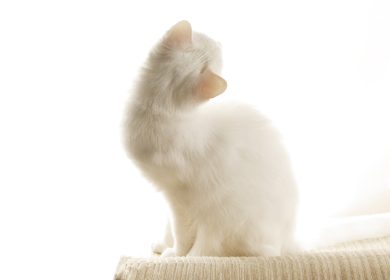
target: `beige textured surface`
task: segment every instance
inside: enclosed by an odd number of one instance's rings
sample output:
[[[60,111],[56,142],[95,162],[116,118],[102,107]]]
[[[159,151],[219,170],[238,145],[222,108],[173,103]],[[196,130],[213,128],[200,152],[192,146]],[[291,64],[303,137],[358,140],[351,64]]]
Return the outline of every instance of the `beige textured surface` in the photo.
[[[227,258],[211,257],[186,257],[164,258],[160,257],[140,258],[122,257],[118,266],[114,280],[165,279],[169,280],[190,279],[220,280],[225,279],[327,279],[390,279],[390,237],[359,241],[321,250],[295,255],[279,257],[231,257]]]

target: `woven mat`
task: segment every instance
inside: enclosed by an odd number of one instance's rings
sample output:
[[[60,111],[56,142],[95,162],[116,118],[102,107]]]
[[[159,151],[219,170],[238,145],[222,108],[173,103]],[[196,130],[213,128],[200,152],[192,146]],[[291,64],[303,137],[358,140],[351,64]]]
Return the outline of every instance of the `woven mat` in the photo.
[[[319,279],[327,280],[332,279],[390,279],[390,237],[372,239],[342,244],[334,247],[293,255],[278,257],[177,257],[167,258],[157,257],[143,258],[121,257],[115,276],[115,280],[165,279],[169,280],[184,279],[202,279],[206,280],[241,279]]]

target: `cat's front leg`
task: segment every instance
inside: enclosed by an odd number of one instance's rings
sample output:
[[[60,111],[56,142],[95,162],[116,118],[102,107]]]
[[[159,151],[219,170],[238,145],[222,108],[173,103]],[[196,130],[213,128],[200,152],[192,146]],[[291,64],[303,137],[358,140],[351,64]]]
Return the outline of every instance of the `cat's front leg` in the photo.
[[[195,227],[193,223],[189,223],[188,216],[182,214],[174,217],[172,230],[173,236],[173,244],[174,244],[172,248],[166,248],[161,255],[163,257],[186,256],[191,249],[193,245],[195,238]]]

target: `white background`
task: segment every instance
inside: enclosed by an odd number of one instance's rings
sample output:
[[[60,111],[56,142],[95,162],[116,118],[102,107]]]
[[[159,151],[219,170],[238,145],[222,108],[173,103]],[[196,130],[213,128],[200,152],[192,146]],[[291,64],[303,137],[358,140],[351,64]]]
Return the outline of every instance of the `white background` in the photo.
[[[126,157],[121,144],[120,128],[124,105],[138,70],[151,47],[170,26],[182,19],[190,20],[194,29],[204,32],[222,43],[224,47],[224,76],[229,84],[227,92],[219,99],[232,99],[251,104],[266,114],[282,132],[291,154],[298,181],[302,189],[302,216],[306,219],[348,211],[363,213],[389,210],[390,188],[390,9],[388,0],[268,1],[84,1],[1,1],[0,9],[0,279],[112,279],[120,255],[148,256],[150,243],[163,225],[164,209],[159,196]],[[363,198],[365,203],[351,211],[350,203]]]

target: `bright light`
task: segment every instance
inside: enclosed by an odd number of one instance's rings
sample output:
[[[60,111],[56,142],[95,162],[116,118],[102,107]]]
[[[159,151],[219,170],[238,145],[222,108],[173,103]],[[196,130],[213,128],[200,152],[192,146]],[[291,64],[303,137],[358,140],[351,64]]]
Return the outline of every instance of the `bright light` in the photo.
[[[220,99],[232,99],[251,104],[266,114],[282,132],[291,154],[298,181],[302,190],[301,221],[308,221],[344,210],[363,193],[383,187],[385,181],[389,187],[390,133],[390,37],[390,23],[388,2],[378,0],[334,0],[322,2],[304,1],[162,1],[8,1],[0,4],[0,30],[2,39],[0,57],[0,171],[0,254],[1,272],[9,275],[24,274],[25,278],[42,278],[83,279],[111,279],[120,255],[148,256],[151,243],[164,224],[164,205],[160,197],[126,157],[121,145],[120,126],[125,101],[138,71],[150,48],[169,27],[182,18],[189,20],[195,29],[206,33],[222,43],[225,57],[224,76],[228,82],[228,90]]]

